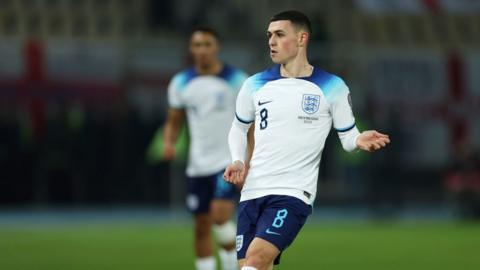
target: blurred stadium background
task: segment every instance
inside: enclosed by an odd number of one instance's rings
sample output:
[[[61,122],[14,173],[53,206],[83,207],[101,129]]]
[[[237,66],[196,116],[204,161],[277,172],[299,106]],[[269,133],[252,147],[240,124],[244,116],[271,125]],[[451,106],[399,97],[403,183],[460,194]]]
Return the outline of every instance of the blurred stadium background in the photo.
[[[172,163],[162,161],[160,131],[166,112],[166,87],[173,74],[188,65],[187,45],[189,30],[197,24],[207,24],[217,28],[222,38],[222,59],[253,74],[270,64],[265,33],[268,19],[277,12],[291,8],[305,11],[312,20],[314,32],[309,54],[313,63],[344,78],[351,88],[358,124],[362,129],[375,128],[390,134],[393,143],[385,150],[373,155],[363,153],[351,156],[344,153],[334,133],[329,137],[323,154],[317,199],[313,216],[279,269],[480,269],[480,227],[477,221],[480,217],[480,107],[480,1],[473,0],[242,0],[0,0],[0,269],[192,269],[190,219],[184,207],[184,154]]]

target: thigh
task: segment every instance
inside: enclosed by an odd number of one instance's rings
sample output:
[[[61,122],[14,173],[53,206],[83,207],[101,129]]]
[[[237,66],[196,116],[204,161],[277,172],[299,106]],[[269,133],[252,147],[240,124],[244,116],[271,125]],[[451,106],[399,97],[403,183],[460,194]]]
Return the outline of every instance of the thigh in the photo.
[[[246,256],[247,258],[258,255],[260,257],[266,262],[269,262],[269,265],[273,265],[274,260],[279,256],[280,252],[280,251],[276,246],[271,243],[270,242],[258,237],[255,237],[250,244],[247,251]]]
[[[195,215],[200,214],[209,213],[210,209],[210,205],[213,198],[214,192],[215,184],[211,177],[187,177],[188,185],[188,192],[186,200],[186,204],[189,211]]]
[[[253,240],[255,236],[256,232],[256,224],[257,218],[259,214],[259,208],[255,201],[256,200],[247,200],[239,203],[238,209],[237,226],[236,245],[237,257],[240,263],[246,257],[246,253],[248,248],[250,244]]]
[[[307,218],[311,213],[311,206],[296,198],[288,196],[269,196],[263,211],[262,212],[257,225],[256,236],[269,242],[275,246],[280,252],[286,249],[293,241],[305,223]]]

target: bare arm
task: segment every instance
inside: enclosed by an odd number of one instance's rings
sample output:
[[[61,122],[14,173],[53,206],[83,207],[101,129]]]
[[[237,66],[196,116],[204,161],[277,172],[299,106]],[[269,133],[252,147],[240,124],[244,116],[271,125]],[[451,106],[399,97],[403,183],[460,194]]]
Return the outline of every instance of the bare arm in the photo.
[[[164,158],[167,160],[172,160],[175,156],[175,144],[178,138],[181,129],[184,123],[185,119],[185,113],[184,109],[169,108],[167,118],[164,129]]]

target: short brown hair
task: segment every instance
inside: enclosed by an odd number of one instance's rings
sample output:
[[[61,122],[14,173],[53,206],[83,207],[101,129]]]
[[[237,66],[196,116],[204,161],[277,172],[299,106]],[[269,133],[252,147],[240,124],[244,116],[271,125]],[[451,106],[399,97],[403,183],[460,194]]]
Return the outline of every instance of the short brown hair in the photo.
[[[310,21],[308,17],[303,13],[299,11],[293,10],[287,10],[289,11],[284,11],[277,14],[272,17],[269,22],[271,22],[283,20],[289,20],[294,25],[305,30],[310,34],[312,34],[312,29]]]

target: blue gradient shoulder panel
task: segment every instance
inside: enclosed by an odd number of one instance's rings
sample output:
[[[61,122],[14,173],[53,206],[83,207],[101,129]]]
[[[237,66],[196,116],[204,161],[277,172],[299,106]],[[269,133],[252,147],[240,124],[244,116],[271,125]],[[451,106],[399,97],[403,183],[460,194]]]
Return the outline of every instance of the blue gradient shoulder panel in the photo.
[[[239,91],[243,83],[246,79],[248,77],[246,73],[227,64],[224,64],[224,68],[223,69],[217,76],[223,79],[230,85],[233,90],[238,91]]]
[[[338,95],[348,90],[348,88],[344,81],[339,77],[322,70],[319,68],[315,67],[313,74],[309,77],[303,79],[310,81],[318,86],[322,91],[328,102],[333,102]]]
[[[337,96],[345,91],[348,91],[348,88],[343,80],[339,77],[322,70],[322,69],[315,67],[315,68],[311,76],[307,77],[301,77],[296,79],[301,79],[309,81],[317,85],[321,90],[326,98],[328,102],[333,102]],[[280,73],[280,65],[275,65],[270,68],[254,75],[248,78],[245,84],[252,94],[256,92],[261,88],[268,82],[284,78]]]
[[[244,72],[229,65],[225,64],[222,70],[219,74],[215,76],[226,81],[230,85],[232,89],[238,91],[240,88],[243,82],[247,77],[247,76]],[[173,77],[172,81],[176,90],[181,91],[186,87],[191,80],[197,77],[201,76],[196,71],[194,67],[191,67],[178,73]]]
[[[323,94],[329,103],[333,102],[337,96],[348,90],[348,88],[344,81],[339,77],[323,70],[319,68],[315,67],[312,76],[304,79],[313,83],[317,85],[322,90]]]
[[[250,77],[245,81],[245,85],[247,89],[249,89],[251,94],[253,94],[259,90],[261,88],[267,83],[271,81],[277,80],[282,78],[279,71],[280,67],[279,65],[275,65],[277,66],[272,66],[272,67],[261,72],[257,73]]]
[[[198,76],[198,74],[195,69],[192,67],[178,73],[173,77],[172,82],[173,85],[177,91],[182,91],[189,82],[194,78]]]

